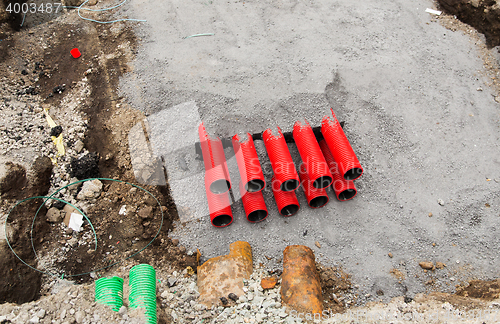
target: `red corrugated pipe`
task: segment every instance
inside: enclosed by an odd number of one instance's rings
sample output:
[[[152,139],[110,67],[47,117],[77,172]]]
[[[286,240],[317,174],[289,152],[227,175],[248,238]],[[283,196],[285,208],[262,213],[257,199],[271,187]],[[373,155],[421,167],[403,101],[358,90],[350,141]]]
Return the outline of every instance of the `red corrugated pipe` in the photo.
[[[236,158],[241,177],[241,180],[245,187],[245,190],[251,193],[261,191],[265,186],[265,180],[255,147],[253,139],[250,133],[247,133],[247,138],[245,141],[241,142],[238,135],[233,135],[232,142]]]
[[[268,215],[268,211],[264,199],[262,191],[254,192],[250,192],[246,191],[242,183],[240,183],[240,191],[244,208],[246,215],[248,221],[253,223],[263,221]]]
[[[271,129],[264,130],[263,138],[274,173],[282,191],[293,191],[301,184],[298,176],[291,156],[287,144],[280,128],[278,126],[278,136],[273,135]]]
[[[308,177],[306,169],[304,164],[301,164],[299,171],[300,180],[303,187],[306,198],[310,207],[313,208],[318,208],[322,207],[328,203],[329,199],[325,188],[315,188],[312,184],[311,180]]]
[[[303,122],[297,121],[294,126],[293,131],[293,136],[304,166],[308,176],[311,181],[314,188],[327,188],[332,182],[332,176],[312,129],[307,121]]]
[[[272,189],[278,209],[280,214],[287,217],[295,214],[299,211],[300,207],[295,191],[283,191],[280,189],[280,185],[273,175],[271,182]]]
[[[331,108],[332,118],[325,116],[322,121],[321,131],[335,161],[337,162],[339,171],[345,180],[354,180],[362,176],[363,170],[349,142],[332,109]]]
[[[205,177],[205,184],[206,192],[210,215],[210,219],[213,226],[218,227],[224,227],[229,225],[233,222],[233,217],[229,197],[229,193],[225,192],[220,194],[213,193],[210,189],[210,184]]]
[[[200,145],[202,152],[206,172],[205,177],[209,184],[209,190],[215,194],[220,194],[228,191],[231,187],[229,173],[223,147],[222,142],[219,138],[213,139],[208,135],[204,126],[203,121],[199,126],[199,131]]]
[[[334,159],[331,153],[325,140],[320,140],[319,144],[330,170],[333,178],[332,185],[331,185],[335,193],[338,200],[342,201],[346,201],[352,199],[357,194],[357,190],[355,186],[353,181],[349,180],[345,180],[341,175],[338,170],[337,164]]]

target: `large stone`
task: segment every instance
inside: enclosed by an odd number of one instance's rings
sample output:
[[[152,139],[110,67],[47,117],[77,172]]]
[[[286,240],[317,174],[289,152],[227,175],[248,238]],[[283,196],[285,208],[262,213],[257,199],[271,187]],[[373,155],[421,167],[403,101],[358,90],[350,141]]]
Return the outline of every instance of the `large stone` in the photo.
[[[220,304],[220,297],[226,297],[231,293],[237,296],[245,295],[243,289],[244,285],[243,280],[246,279],[248,280],[253,271],[252,254],[251,247],[248,242],[238,241],[231,244],[229,254],[209,259],[202,265],[198,267],[198,287],[200,295],[199,302],[209,307]]]

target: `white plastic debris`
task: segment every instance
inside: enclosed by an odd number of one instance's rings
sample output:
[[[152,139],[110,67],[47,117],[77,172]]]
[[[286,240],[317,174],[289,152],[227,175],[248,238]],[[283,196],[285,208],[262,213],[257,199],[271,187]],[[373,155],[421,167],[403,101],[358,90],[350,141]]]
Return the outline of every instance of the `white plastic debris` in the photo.
[[[126,205],[122,205],[122,206],[119,211],[119,215],[126,215]]]
[[[72,213],[70,217],[69,224],[68,226],[73,229],[73,230],[79,232],[81,229],[82,224],[83,226],[83,215],[82,215],[78,213]]]
[[[430,13],[435,15],[439,15],[437,16],[441,15],[442,11],[432,10],[434,9],[427,8],[425,11],[425,12]]]

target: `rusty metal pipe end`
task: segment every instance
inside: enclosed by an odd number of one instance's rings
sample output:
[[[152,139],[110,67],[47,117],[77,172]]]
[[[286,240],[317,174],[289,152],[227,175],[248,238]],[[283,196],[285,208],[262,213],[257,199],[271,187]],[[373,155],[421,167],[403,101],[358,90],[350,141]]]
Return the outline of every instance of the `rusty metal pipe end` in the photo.
[[[323,312],[323,300],[319,275],[316,268],[315,257],[313,252],[309,247],[300,245],[292,245],[286,247],[283,253],[283,271],[281,285],[281,297],[283,302],[288,306],[300,312],[314,314]]]

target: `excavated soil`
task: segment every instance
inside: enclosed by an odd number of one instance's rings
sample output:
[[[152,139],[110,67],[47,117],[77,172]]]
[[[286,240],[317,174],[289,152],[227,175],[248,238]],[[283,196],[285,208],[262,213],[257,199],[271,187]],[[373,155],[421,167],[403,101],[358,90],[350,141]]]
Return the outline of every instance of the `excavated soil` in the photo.
[[[24,81],[20,84],[25,88],[32,87],[41,98],[41,107],[58,107],[82,78],[87,77],[91,90],[87,100],[82,101],[79,109],[87,118],[84,144],[87,150],[98,157],[98,173],[102,177],[135,182],[129,156],[127,136],[129,129],[145,116],[126,105],[120,105],[121,99],[115,92],[119,76],[130,69],[127,65],[136,45],[135,37],[129,29],[111,30],[117,26],[106,25],[84,26],[83,22],[76,24],[49,23],[31,29],[31,38],[16,37],[14,26],[18,26],[19,16],[2,19],[2,34],[7,39],[0,42],[0,64],[4,65],[0,76],[10,78],[17,82],[19,69],[25,69],[39,78],[29,83]],[[144,247],[155,237],[162,222],[160,207],[152,197],[140,190],[133,191],[130,185],[105,180],[101,198],[92,203],[86,214],[94,221],[99,244],[96,251],[88,244],[82,244],[64,254],[64,261],[56,257],[52,265],[43,264],[49,272],[62,272],[67,276],[86,273],[86,275],[75,277],[76,282],[83,283],[91,280],[90,272],[113,264],[128,257]],[[167,186],[145,186],[159,201],[164,214],[163,224],[157,237],[147,249],[133,258],[156,266],[166,262],[180,269],[190,265],[195,267],[195,259],[186,255],[184,248],[175,246],[167,235],[173,220],[177,218],[176,208],[169,196]],[[22,264],[12,253],[6,244],[2,243],[0,250],[0,257],[3,261],[0,274],[5,280],[0,281],[0,302],[25,303],[39,298],[43,275]],[[10,242],[18,255],[32,267],[40,267],[34,255],[30,242],[30,231],[33,218],[42,201],[38,199],[21,204],[9,215],[9,227],[15,230]],[[34,247],[39,257],[50,256],[58,251],[73,237],[60,226],[51,225],[45,221],[46,208],[42,207],[34,225],[33,237]],[[50,159],[44,158],[45,170],[36,162],[34,176],[30,176],[30,184],[27,190],[22,183],[8,192],[10,196],[2,196],[2,204],[12,207],[15,200],[48,194],[51,184],[52,166]],[[130,209],[151,208],[151,216],[145,219],[120,215],[120,208],[125,205]],[[83,54],[79,60],[68,59],[68,53],[76,45]],[[47,49],[37,48],[36,37],[49,38]],[[127,50],[118,50],[119,44],[127,44]],[[57,86],[65,88],[60,94],[54,90]],[[49,135],[43,145],[52,145]],[[80,242],[86,241],[82,234]],[[66,130],[63,122],[63,135]]]
[[[487,44],[490,48],[500,45],[500,2],[493,0],[437,0],[443,10],[448,13],[455,16],[463,22],[475,28],[476,30],[485,35]]]

